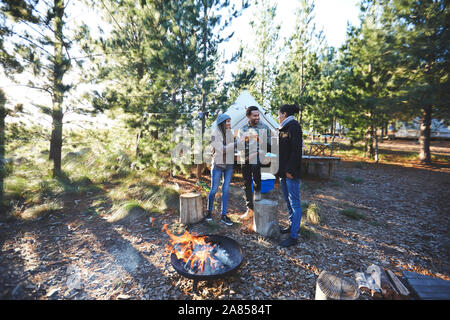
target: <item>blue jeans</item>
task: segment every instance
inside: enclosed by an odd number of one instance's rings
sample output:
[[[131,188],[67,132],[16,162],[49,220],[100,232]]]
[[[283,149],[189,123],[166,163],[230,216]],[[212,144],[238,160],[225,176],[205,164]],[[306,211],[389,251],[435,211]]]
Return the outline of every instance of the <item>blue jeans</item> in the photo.
[[[287,178],[281,178],[280,182],[283,195],[287,205],[289,214],[290,228],[290,234],[291,238],[297,239],[302,215],[302,211],[300,197],[300,179],[291,179]]]
[[[225,169],[220,169],[215,166],[213,166],[211,174],[211,189],[208,196],[208,202],[207,211],[212,212],[214,204],[215,196],[218,190],[222,176],[222,174],[224,178],[222,188],[222,215],[226,215],[227,211],[228,198],[229,192],[229,188],[232,177],[233,171],[233,165],[227,165]]]

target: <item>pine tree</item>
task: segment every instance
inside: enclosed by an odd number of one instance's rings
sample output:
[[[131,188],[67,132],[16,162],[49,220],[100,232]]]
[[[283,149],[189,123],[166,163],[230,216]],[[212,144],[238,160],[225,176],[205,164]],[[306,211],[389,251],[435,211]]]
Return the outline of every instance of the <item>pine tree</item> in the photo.
[[[383,9],[384,27],[392,32],[393,36],[389,42],[391,49],[396,52],[400,61],[395,70],[396,75],[399,79],[395,97],[399,104],[403,105],[402,115],[413,117],[420,116],[421,120],[419,141],[421,150],[419,155],[420,161],[427,164],[431,163],[430,143],[431,125],[432,116],[441,119],[448,119],[450,115],[449,101],[450,87],[448,76],[449,62],[450,30],[449,32],[450,9],[446,0],[429,1],[409,0],[391,0],[380,2]]]
[[[63,111],[64,96],[68,93],[72,86],[64,82],[64,75],[70,70],[72,63],[68,52],[71,46],[71,40],[65,35],[65,6],[63,0],[55,0],[51,3],[44,1],[23,0],[19,1],[3,0],[2,5],[2,13],[6,19],[2,25],[2,44],[1,48],[2,54],[2,65],[6,67],[7,75],[14,80],[14,74],[29,71],[33,77],[28,83],[23,85],[40,90],[49,94],[52,100],[52,108],[43,107],[43,111],[52,116],[52,129],[49,158],[53,161],[53,176],[58,178],[61,174],[61,161],[63,118]],[[14,45],[14,52],[10,53],[3,44],[6,39]]]
[[[154,162],[164,158],[161,150],[168,150],[166,139],[178,124],[192,126],[193,112],[200,111],[204,131],[206,114],[213,103],[208,103],[208,98],[216,89],[217,83],[216,70],[218,45],[232,35],[224,36],[222,32],[240,11],[232,7],[226,19],[221,16],[230,5],[229,1],[206,0],[172,1],[145,1],[138,3],[130,0],[122,1],[103,0],[101,9],[112,28],[110,35],[97,40],[89,40],[88,48],[96,46],[101,49],[106,57],[102,63],[99,58],[94,64],[100,66],[96,72],[98,82],[107,84],[102,92],[94,92],[93,103],[99,111],[118,107],[126,113],[129,127],[136,132],[136,155],[141,161],[157,166]]]
[[[279,104],[290,103],[295,103],[300,107],[299,120],[303,124],[306,119],[307,124],[317,127],[318,123],[314,121],[316,118],[321,119],[322,113],[316,117],[316,111],[327,110],[324,105],[319,105],[316,99],[320,93],[317,87],[321,78],[324,66],[320,66],[320,61],[324,56],[325,51],[323,36],[321,32],[317,32],[314,20],[314,4],[312,1],[302,0],[296,12],[297,19],[294,32],[286,42],[287,56],[277,73],[272,105],[278,108]]]
[[[395,78],[392,72],[393,67],[396,63],[395,56],[392,54],[387,40],[392,36],[389,31],[382,27],[380,20],[379,6],[362,4],[361,26],[350,28],[347,41],[342,49],[343,56],[341,62],[345,71],[343,81],[341,82],[348,103],[344,104],[343,123],[350,128],[355,139],[364,139],[367,152],[371,158],[378,160],[377,146],[378,140],[378,130],[397,110],[392,107],[391,98],[392,92],[395,88]]]
[[[242,1],[240,9],[230,5],[230,1],[212,0],[201,0],[197,2],[200,9],[199,20],[201,24],[201,33],[199,33],[199,38],[201,57],[200,65],[201,79],[201,86],[202,98],[201,102],[202,136],[205,130],[206,116],[208,112],[207,107],[207,97],[214,92],[218,85],[218,81],[214,78],[217,68],[217,58],[218,48],[220,44],[229,40],[234,34],[223,34],[233,19],[241,15],[243,11],[249,6],[248,1]],[[224,63],[234,62],[240,56],[237,52],[230,60]],[[226,11],[225,19],[222,13]]]
[[[249,89],[256,99],[262,106],[268,108],[272,89],[274,82],[277,57],[276,47],[279,36],[280,25],[276,24],[274,20],[276,14],[277,6],[275,2],[271,0],[261,0],[255,2],[255,12],[254,19],[249,22],[254,34],[253,40],[254,48],[247,44],[248,55],[245,59],[246,66],[244,68],[250,70],[255,67],[256,73],[253,84]]]

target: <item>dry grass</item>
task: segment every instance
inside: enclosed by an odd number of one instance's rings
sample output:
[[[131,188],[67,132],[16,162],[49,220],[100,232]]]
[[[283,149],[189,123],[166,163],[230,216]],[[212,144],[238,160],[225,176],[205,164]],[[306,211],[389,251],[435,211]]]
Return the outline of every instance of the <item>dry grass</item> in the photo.
[[[33,206],[27,209],[20,214],[19,213],[21,219],[28,220],[35,220],[46,215],[56,213],[62,210],[63,208],[63,204],[57,200],[53,200],[53,201],[46,202],[42,204]]]
[[[320,214],[320,207],[314,202],[310,204],[309,205],[306,211],[306,221],[313,224],[319,224],[322,222],[322,218]]]

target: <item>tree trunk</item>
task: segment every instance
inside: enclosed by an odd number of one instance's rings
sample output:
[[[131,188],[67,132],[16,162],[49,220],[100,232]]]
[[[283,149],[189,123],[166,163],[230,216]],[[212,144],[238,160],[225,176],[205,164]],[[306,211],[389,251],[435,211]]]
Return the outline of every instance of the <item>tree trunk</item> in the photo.
[[[139,152],[139,143],[141,135],[142,127],[138,132],[136,136],[135,154],[136,158],[138,158]]]
[[[431,162],[430,142],[431,132],[432,107],[433,106],[426,106],[423,110],[422,117],[420,125],[420,135],[419,139],[420,149],[420,153],[419,158],[422,163],[426,164],[430,164]]]
[[[3,206],[4,185],[3,183],[5,176],[5,125],[6,111],[5,107],[6,101],[6,97],[2,89],[0,89],[0,210]]]
[[[207,43],[208,45],[207,38],[207,4],[204,0],[203,5],[203,40],[203,64],[204,72],[203,70],[202,93],[202,103],[201,108],[202,112],[201,121],[201,138],[202,150],[203,148],[203,139],[205,130],[206,122],[206,98],[207,100],[206,91],[206,86],[205,86],[207,74],[206,68],[207,56]],[[200,178],[204,167],[203,160],[203,155],[202,158],[202,163],[197,163],[196,174],[197,178]]]
[[[375,135],[375,160],[377,164],[379,160],[379,156],[378,141],[378,135],[377,133],[378,129],[376,126],[374,131]]]
[[[303,60],[303,56],[302,54],[301,69],[300,87],[300,107],[299,122],[300,126],[302,126],[303,108],[303,85],[304,75]]]
[[[140,157],[139,156],[139,151],[140,151],[139,147],[139,143],[143,135],[144,126],[144,122],[146,115],[147,114],[144,114],[141,119],[140,123],[140,127],[136,136],[136,140],[135,153],[136,158]]]
[[[50,157],[53,161],[53,177],[55,178],[61,176],[61,164],[62,142],[62,135],[63,125],[62,121],[63,117],[63,113],[59,102],[53,102],[53,109],[52,116],[53,120],[51,142]]]
[[[253,224],[253,230],[258,233],[265,237],[272,238],[278,238],[280,234],[280,231],[277,218],[277,208],[278,202],[266,199],[262,199],[262,200],[254,202],[254,207]]]
[[[368,157],[369,159],[373,159],[374,154],[373,147],[373,127],[371,126],[369,126],[366,131],[365,134],[364,140],[365,146],[365,157]]]
[[[199,222],[203,219],[202,202],[201,193],[186,193],[180,195],[180,222],[184,224],[190,224]]]
[[[52,101],[53,105],[52,116],[53,123],[52,124],[52,133],[50,145],[50,152],[49,156],[54,165],[53,172],[53,177],[57,177],[61,176],[61,161],[62,141],[63,113],[62,109],[63,97],[65,90],[62,82],[65,69],[63,58],[63,25],[64,5],[63,0],[54,0],[54,11],[55,15],[54,22],[54,52],[53,75],[53,94]]]

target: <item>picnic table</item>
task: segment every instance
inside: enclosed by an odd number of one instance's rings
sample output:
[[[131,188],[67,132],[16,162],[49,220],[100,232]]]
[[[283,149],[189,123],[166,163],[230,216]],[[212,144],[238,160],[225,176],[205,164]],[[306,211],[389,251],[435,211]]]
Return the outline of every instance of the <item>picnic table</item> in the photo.
[[[315,156],[328,156],[326,155],[332,156],[333,151],[334,143],[330,143],[318,142],[313,141],[306,144],[310,145],[309,146],[308,155]]]

